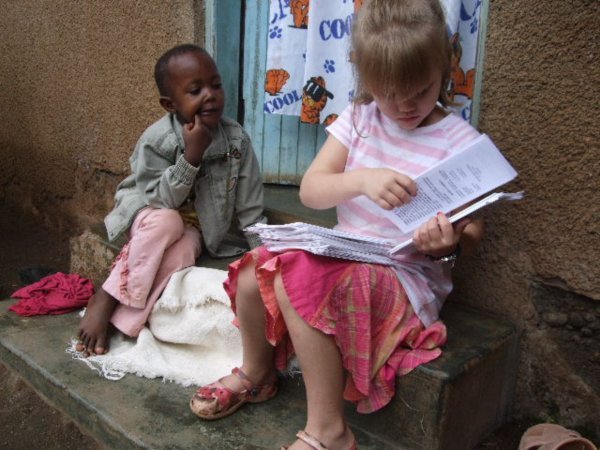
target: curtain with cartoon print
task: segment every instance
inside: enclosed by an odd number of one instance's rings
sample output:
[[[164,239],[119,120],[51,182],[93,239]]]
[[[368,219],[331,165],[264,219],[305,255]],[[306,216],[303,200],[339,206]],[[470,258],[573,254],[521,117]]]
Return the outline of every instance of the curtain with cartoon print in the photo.
[[[299,116],[303,123],[331,123],[353,98],[354,83],[352,69],[349,61],[350,33],[355,12],[361,7],[362,0],[270,0],[264,110],[266,114],[281,114]],[[475,80],[480,9],[483,0],[440,0],[446,11],[449,35],[453,50],[453,70],[451,86],[451,97],[461,105],[454,110],[466,120],[470,119]]]

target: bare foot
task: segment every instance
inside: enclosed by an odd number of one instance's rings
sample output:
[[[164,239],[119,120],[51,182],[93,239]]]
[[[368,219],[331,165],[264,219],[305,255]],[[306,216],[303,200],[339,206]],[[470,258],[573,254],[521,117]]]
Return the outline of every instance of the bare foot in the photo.
[[[112,327],[110,323],[110,318],[118,302],[117,300],[101,288],[99,288],[89,301],[84,316],[80,322],[78,334],[79,341],[76,345],[76,351],[83,352],[87,356],[105,354],[108,350],[111,331]]]

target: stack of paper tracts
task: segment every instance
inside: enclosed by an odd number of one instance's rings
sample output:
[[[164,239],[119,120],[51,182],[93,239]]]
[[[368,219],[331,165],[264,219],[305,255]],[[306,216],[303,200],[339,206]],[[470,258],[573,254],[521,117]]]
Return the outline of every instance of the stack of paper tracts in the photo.
[[[415,179],[418,189],[417,195],[407,204],[389,211],[381,210],[400,230],[402,235],[409,235],[439,211],[448,214],[481,197],[482,198],[448,218],[454,223],[480,209],[501,201],[513,201],[523,198],[523,192],[510,193],[495,192],[483,197],[490,191],[514,179],[518,174],[486,135],[481,135],[460,151],[436,165]],[[245,230],[257,234],[263,243],[270,251],[279,252],[295,249],[303,250],[316,254],[344,259],[391,265],[395,263],[394,255],[411,252],[412,239],[400,243],[385,239],[360,235],[298,222],[285,225],[270,225],[258,224]]]

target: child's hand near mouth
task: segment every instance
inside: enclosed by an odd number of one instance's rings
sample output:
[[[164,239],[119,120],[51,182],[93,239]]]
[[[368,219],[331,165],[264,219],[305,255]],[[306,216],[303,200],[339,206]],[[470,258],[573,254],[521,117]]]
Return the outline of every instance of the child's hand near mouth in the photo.
[[[203,123],[199,114],[194,115],[194,121],[183,125],[183,136],[185,147],[184,158],[192,165],[196,167],[200,165],[204,153],[212,141],[212,134],[209,128]]]

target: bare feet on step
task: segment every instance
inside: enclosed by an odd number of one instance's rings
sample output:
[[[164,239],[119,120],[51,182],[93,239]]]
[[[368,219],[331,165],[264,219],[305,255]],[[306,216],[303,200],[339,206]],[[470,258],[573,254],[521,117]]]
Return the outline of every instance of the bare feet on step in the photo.
[[[99,288],[89,301],[83,318],[81,319],[77,336],[79,341],[76,345],[76,351],[83,352],[86,356],[103,354],[108,351],[109,344],[112,327],[110,323],[110,318],[118,302],[117,300],[101,288]]]

